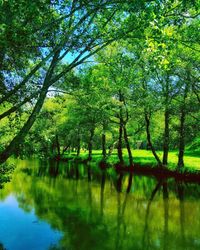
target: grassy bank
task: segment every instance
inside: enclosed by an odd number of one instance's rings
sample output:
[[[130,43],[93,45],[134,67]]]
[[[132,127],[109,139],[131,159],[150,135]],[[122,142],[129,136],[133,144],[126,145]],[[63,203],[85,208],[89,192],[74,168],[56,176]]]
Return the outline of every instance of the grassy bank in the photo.
[[[137,163],[141,165],[149,165],[156,166],[157,163],[151,151],[145,150],[132,150],[133,157],[134,159],[134,163]],[[185,163],[185,169],[190,171],[199,170],[200,170],[200,151],[187,151],[186,150],[184,159]],[[169,152],[169,168],[171,169],[175,169],[177,164],[178,158],[178,153],[175,151],[171,151],[173,152]],[[102,155],[101,150],[93,150],[92,159],[92,161],[100,162],[102,158]],[[117,151],[115,150],[112,155],[108,158],[108,163],[113,164],[114,164],[118,162]],[[81,159],[83,160],[87,159],[89,153],[81,151],[80,156]],[[128,155],[126,150],[123,151],[124,155],[124,160],[126,165],[128,165]],[[70,153],[72,154],[65,154],[63,157],[64,159],[76,157],[76,154]],[[162,152],[157,151],[158,155],[162,158]]]

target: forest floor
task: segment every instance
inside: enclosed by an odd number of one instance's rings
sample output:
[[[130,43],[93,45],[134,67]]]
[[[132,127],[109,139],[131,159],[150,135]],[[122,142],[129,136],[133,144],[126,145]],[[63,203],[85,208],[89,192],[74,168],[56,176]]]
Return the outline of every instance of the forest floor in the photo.
[[[151,166],[153,167],[157,165],[157,163],[151,151],[149,150],[132,150],[132,152],[134,163],[140,164],[141,166],[146,165]],[[192,172],[196,170],[200,170],[200,151],[186,151],[185,154],[184,159],[185,165],[184,170],[190,171]],[[169,158],[168,162],[169,162],[168,168],[172,170],[175,170],[177,165],[178,159],[178,152],[176,151],[173,151],[169,152]],[[102,151],[100,150],[93,150],[92,159],[92,161],[100,162],[102,159]],[[108,159],[107,162],[111,164],[114,164],[118,162],[117,150],[114,150],[112,154]],[[129,165],[128,157],[128,153],[124,148],[123,153],[125,165]],[[88,152],[81,151],[79,158],[83,160],[86,160],[88,156]],[[75,158],[76,154],[74,153],[70,153],[72,154],[65,154],[63,158],[65,159],[70,158]],[[157,151],[157,152],[160,157],[161,160],[162,158],[162,152]]]

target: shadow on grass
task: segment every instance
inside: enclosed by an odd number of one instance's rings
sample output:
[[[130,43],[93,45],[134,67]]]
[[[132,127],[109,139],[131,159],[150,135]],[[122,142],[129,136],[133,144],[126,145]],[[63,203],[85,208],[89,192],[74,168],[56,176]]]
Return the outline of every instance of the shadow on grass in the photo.
[[[153,157],[149,156],[151,157],[144,156],[146,157],[140,156],[142,157],[138,156],[135,156],[134,158],[134,162],[137,163],[141,163],[139,164],[144,165],[148,163],[150,166],[150,164],[154,165],[158,164],[157,163],[154,157],[152,156]]]
[[[200,151],[186,151],[184,155],[186,156],[195,157],[200,157]]]

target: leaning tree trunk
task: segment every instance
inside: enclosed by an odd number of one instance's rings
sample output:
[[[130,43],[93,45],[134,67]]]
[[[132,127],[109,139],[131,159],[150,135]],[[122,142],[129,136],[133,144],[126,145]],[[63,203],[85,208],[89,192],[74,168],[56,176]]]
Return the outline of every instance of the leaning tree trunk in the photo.
[[[62,155],[64,155],[65,152],[70,148],[71,144],[71,143],[70,141],[67,145],[67,146],[64,147],[62,151]]]
[[[48,86],[44,85],[41,92],[38,100],[32,112],[32,113],[27,121],[21,129],[20,131],[14,138],[7,147],[0,155],[0,164],[4,163],[16,150],[23,141],[25,138],[25,137],[32,126],[36,119],[38,114],[42,107],[48,90]]]
[[[146,111],[145,113],[146,129],[147,138],[148,144],[149,145],[154,156],[159,166],[162,166],[162,163],[158,155],[157,154],[155,149],[153,145],[151,140],[150,127],[150,118],[148,114],[147,113]]]
[[[29,130],[30,130],[36,119],[38,114],[40,111],[43,105],[48,89],[51,84],[51,78],[53,74],[54,69],[56,65],[57,57],[58,59],[59,52],[57,52],[54,56],[52,60],[51,64],[45,78],[42,89],[41,88],[40,94],[32,112],[28,119],[24,125],[19,132],[13,139],[3,152],[0,153],[0,164],[4,163],[19,147],[19,146],[23,141]]]
[[[109,148],[108,154],[107,154],[106,158],[109,158],[111,156],[114,149],[117,144],[118,144],[118,140],[114,142]]]
[[[130,166],[133,166],[133,159],[131,150],[130,145],[128,138],[126,127],[125,123],[123,128],[124,134],[124,139],[126,144],[127,152],[128,150],[129,160]]]

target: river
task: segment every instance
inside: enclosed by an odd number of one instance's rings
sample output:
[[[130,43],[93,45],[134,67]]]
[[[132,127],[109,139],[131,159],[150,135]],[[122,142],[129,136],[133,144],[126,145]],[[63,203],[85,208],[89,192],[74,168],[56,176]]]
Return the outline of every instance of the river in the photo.
[[[172,179],[160,180],[153,177],[117,174],[113,169],[101,170],[94,164],[90,165],[76,164],[72,162],[65,163],[51,162],[43,162],[36,159],[30,160],[14,160],[16,166],[11,182],[5,184],[4,188],[0,190],[0,249],[15,250],[42,250],[46,249],[53,250],[124,250],[154,250],[158,249],[167,250],[200,250],[200,186],[197,184],[176,182]]]

